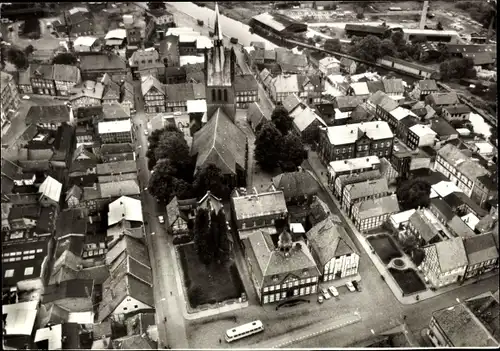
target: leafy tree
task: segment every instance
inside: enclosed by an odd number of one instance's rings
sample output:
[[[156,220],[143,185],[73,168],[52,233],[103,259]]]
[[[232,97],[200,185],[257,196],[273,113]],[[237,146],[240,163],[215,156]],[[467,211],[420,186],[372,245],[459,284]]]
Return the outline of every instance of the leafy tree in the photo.
[[[283,135],[285,135],[292,129],[293,125],[293,120],[289,115],[286,109],[281,105],[276,106],[276,107],[272,113],[271,118],[272,121],[276,127],[281,133]]]
[[[209,265],[213,258],[213,251],[211,251],[210,242],[210,219],[208,211],[202,208],[199,208],[196,213],[194,224],[194,241],[197,252],[202,263]]]
[[[224,211],[221,209],[217,215],[216,222],[218,226],[218,259],[222,262],[229,260],[229,255],[228,255],[230,247],[229,244],[227,221]]]
[[[180,199],[187,199],[192,198],[196,195],[194,195],[194,190],[191,184],[182,179],[174,178],[172,179],[173,183],[173,190],[176,196]]]
[[[165,10],[166,8],[165,3],[163,2],[148,2],[147,5],[150,10],[154,10],[161,9]]]
[[[267,121],[263,123],[256,136],[255,145],[254,156],[257,163],[264,171],[272,171],[277,167],[281,152],[280,145],[282,137],[281,133],[272,122]]]
[[[28,45],[24,50],[25,54],[28,56],[32,54],[35,50],[32,44]]]
[[[148,185],[149,191],[158,201],[163,201],[169,203],[175,195],[175,175],[177,172],[177,170],[173,164],[167,159],[165,159],[157,163],[154,169],[154,173],[150,177]]]
[[[190,179],[192,173],[190,168],[191,164],[190,160],[189,147],[185,139],[178,132],[172,131],[166,131],[162,136],[155,150],[155,156],[156,160],[169,159],[178,171],[175,177],[186,180]]]
[[[307,152],[305,149],[300,137],[293,133],[290,133],[283,137],[280,159],[280,166],[283,171],[295,171],[302,163],[307,157]]]
[[[217,197],[227,199],[229,196],[230,190],[228,186],[224,184],[224,177],[222,171],[214,164],[209,164],[202,168],[198,168],[195,177],[193,184],[194,191],[195,195],[199,198],[205,195],[209,191]]]
[[[396,47],[393,42],[389,39],[385,39],[381,41],[380,48],[380,53],[382,57],[385,56],[394,56],[394,55],[396,51]]]
[[[354,56],[358,57],[364,60],[373,62],[377,60],[377,59],[381,57],[381,51],[380,49],[381,45],[381,41],[378,37],[371,35],[365,37],[360,41],[351,47],[350,54]]]
[[[405,182],[400,185],[397,190],[396,193],[402,212],[411,209],[415,209],[419,207],[428,207],[430,202],[430,198],[431,186],[428,182],[420,179],[413,179]]]
[[[363,12],[359,12],[356,14],[356,18],[359,19],[363,19],[365,17]]]
[[[420,248],[417,248],[411,252],[411,258],[414,263],[417,267],[422,263],[425,257],[425,252],[424,250]]]
[[[28,61],[24,52],[14,47],[10,47],[7,51],[7,60],[15,65],[17,69],[22,70],[26,69],[28,66]]]
[[[418,238],[414,235],[413,234],[409,234],[401,241],[400,242],[401,245],[403,250],[405,253],[409,253],[411,252],[419,246],[419,242]]]
[[[440,22],[438,22],[436,29],[439,30],[443,30],[444,29],[442,23]]]
[[[342,47],[341,43],[339,39],[335,38],[336,39],[327,39],[324,46],[324,49],[330,51],[336,52],[340,52],[342,51]]]
[[[52,63],[55,64],[74,65],[76,65],[78,61],[75,55],[71,53],[61,53],[54,57],[54,58]]]

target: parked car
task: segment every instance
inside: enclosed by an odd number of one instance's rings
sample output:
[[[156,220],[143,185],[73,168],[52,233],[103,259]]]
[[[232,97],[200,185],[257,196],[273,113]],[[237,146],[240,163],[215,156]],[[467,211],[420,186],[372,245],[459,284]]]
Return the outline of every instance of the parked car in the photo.
[[[144,191],[147,191],[148,188],[146,187],[145,186]]]
[[[324,297],[322,295],[318,295],[318,303],[322,304],[324,301]]]
[[[350,292],[355,292],[356,290],[352,283],[352,281],[351,283],[350,281],[346,283],[346,286]]]
[[[24,100],[30,100],[30,97],[27,95],[25,95],[21,98]]]
[[[230,41],[232,44],[237,44],[238,43],[238,39],[234,37],[232,37],[231,36]]]
[[[152,232],[149,234],[154,235],[155,235],[155,232]]]
[[[359,293],[360,291],[361,293],[362,289],[360,282],[356,281],[352,281],[352,283],[355,288]]]
[[[164,220],[164,217],[162,216],[158,216],[159,221],[162,225],[165,221]]]
[[[325,288],[321,288],[321,292],[326,300],[328,300],[332,297],[331,296]]]
[[[328,289],[328,290],[334,297],[338,297],[339,295],[338,291],[334,286],[330,286]]]
[[[149,132],[148,134],[148,130],[145,130],[144,133],[145,136],[148,136]]]

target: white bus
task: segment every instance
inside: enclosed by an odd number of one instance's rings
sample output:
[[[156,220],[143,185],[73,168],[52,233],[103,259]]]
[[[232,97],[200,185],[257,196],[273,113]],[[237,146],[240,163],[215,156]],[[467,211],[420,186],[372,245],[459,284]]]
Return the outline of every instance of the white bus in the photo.
[[[391,7],[390,6],[389,11],[401,11],[403,10],[399,7]]]
[[[226,330],[225,338],[228,343],[249,336],[263,331],[264,329],[262,322],[259,320],[251,322],[231,329]]]

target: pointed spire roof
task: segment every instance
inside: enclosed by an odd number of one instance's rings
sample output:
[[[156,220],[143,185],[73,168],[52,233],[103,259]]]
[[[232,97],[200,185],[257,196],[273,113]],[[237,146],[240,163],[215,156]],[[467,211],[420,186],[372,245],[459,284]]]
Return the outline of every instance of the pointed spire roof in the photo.
[[[214,37],[217,39],[222,41],[223,40],[223,36],[220,24],[219,17],[219,11],[217,1],[215,4],[215,13],[214,32]]]

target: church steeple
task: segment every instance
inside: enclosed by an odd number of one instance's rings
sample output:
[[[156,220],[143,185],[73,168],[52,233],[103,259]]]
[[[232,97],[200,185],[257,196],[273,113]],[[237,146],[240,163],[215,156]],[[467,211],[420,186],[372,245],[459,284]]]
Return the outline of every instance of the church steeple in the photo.
[[[223,44],[223,36],[220,24],[219,15],[219,11],[217,1],[215,4],[215,13],[214,32],[214,45],[217,46],[222,46]]]

